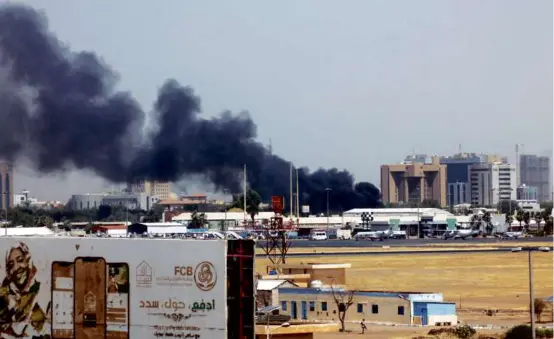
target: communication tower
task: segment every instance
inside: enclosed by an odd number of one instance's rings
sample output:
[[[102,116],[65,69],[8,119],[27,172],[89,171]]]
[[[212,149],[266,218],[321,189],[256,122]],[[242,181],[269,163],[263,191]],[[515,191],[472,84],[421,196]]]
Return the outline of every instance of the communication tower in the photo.
[[[288,240],[289,232],[296,230],[297,226],[294,221],[284,221],[284,217],[282,214],[284,206],[284,197],[280,196],[274,196],[272,199],[272,206],[275,216],[271,218],[269,224],[263,226],[263,233],[265,241],[260,243],[261,247],[273,266],[286,263],[286,257],[291,244]]]

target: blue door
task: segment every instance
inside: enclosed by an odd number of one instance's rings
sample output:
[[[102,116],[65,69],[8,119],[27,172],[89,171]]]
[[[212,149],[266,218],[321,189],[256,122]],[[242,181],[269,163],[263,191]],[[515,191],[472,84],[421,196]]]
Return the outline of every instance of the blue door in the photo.
[[[293,319],[297,319],[297,302],[295,301],[291,301],[291,312],[290,310],[291,318]]]
[[[307,302],[305,301],[301,301],[302,314],[302,318],[303,320],[307,320]]]
[[[428,325],[428,312],[427,308],[422,308],[421,312],[422,316],[422,325]]]

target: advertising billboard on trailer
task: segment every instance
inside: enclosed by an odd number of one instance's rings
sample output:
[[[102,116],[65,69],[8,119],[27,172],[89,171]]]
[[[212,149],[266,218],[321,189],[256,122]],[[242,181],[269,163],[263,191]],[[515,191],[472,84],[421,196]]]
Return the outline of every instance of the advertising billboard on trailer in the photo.
[[[44,238],[0,238],[0,250],[6,260],[0,262],[0,338],[42,338],[79,339],[106,338],[113,339],[173,337],[178,338],[206,338],[223,339],[227,337],[226,290],[226,243],[222,241],[155,239],[64,238],[60,237]]]

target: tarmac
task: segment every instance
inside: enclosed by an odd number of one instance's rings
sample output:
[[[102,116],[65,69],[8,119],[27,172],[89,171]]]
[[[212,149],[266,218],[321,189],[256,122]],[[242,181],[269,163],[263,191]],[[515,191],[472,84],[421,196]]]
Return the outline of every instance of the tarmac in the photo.
[[[509,239],[491,238],[473,238],[464,240],[458,239],[455,240],[451,239],[446,240],[434,238],[416,239],[390,239],[381,241],[361,240],[341,240],[335,239],[319,241],[307,240],[299,240],[293,239],[289,240],[294,248],[308,248],[319,247],[338,248],[343,247],[347,248],[356,247],[377,247],[388,246],[415,247],[419,247],[437,244],[487,244],[494,245],[502,243],[504,246],[512,241],[517,248],[517,243],[522,241],[529,242],[553,242],[553,237],[534,237],[532,238]]]

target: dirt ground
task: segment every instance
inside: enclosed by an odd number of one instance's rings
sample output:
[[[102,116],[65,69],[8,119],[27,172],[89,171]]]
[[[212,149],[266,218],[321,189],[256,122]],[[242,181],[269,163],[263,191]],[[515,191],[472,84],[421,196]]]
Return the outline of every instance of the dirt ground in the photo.
[[[362,335],[359,328],[348,328],[352,332],[339,333],[341,332],[331,333],[316,333],[315,339],[360,339],[364,338],[379,339],[411,339],[418,336],[425,336],[431,328],[418,328],[396,327],[374,326],[368,326],[368,330]],[[479,330],[476,334],[500,335],[503,331],[489,330]]]
[[[351,263],[352,267],[347,273],[348,288],[363,290],[390,290],[428,292],[442,292],[446,301],[457,303],[459,318],[461,322],[472,324],[488,324],[509,325],[522,323],[528,320],[529,294],[528,258],[527,253],[498,252],[488,253],[461,253],[451,254],[412,254],[368,256],[346,256],[337,257],[327,256],[304,258],[289,258],[288,263],[310,262],[315,263]],[[545,298],[553,294],[553,261],[552,253],[533,252],[535,298]],[[258,272],[263,273],[268,262],[266,259],[257,259],[256,266]],[[498,309],[496,316],[484,316],[485,309]],[[551,309],[543,315],[543,319],[552,319]]]
[[[481,249],[508,248],[526,246],[533,246],[537,247],[542,246],[552,246],[554,242],[550,241],[539,242],[513,241],[499,241],[495,243],[485,243],[481,244],[477,243],[465,243],[461,241],[458,243],[452,243],[452,242],[441,244],[434,243],[416,247],[410,246],[389,246],[385,243],[383,243],[383,247],[320,247],[313,248],[299,247],[291,247],[288,253],[322,253],[345,252],[378,252],[387,251],[391,252],[396,251],[430,251],[435,250],[439,251],[450,250],[466,250]],[[262,249],[258,248],[256,252],[260,254],[264,253]]]

